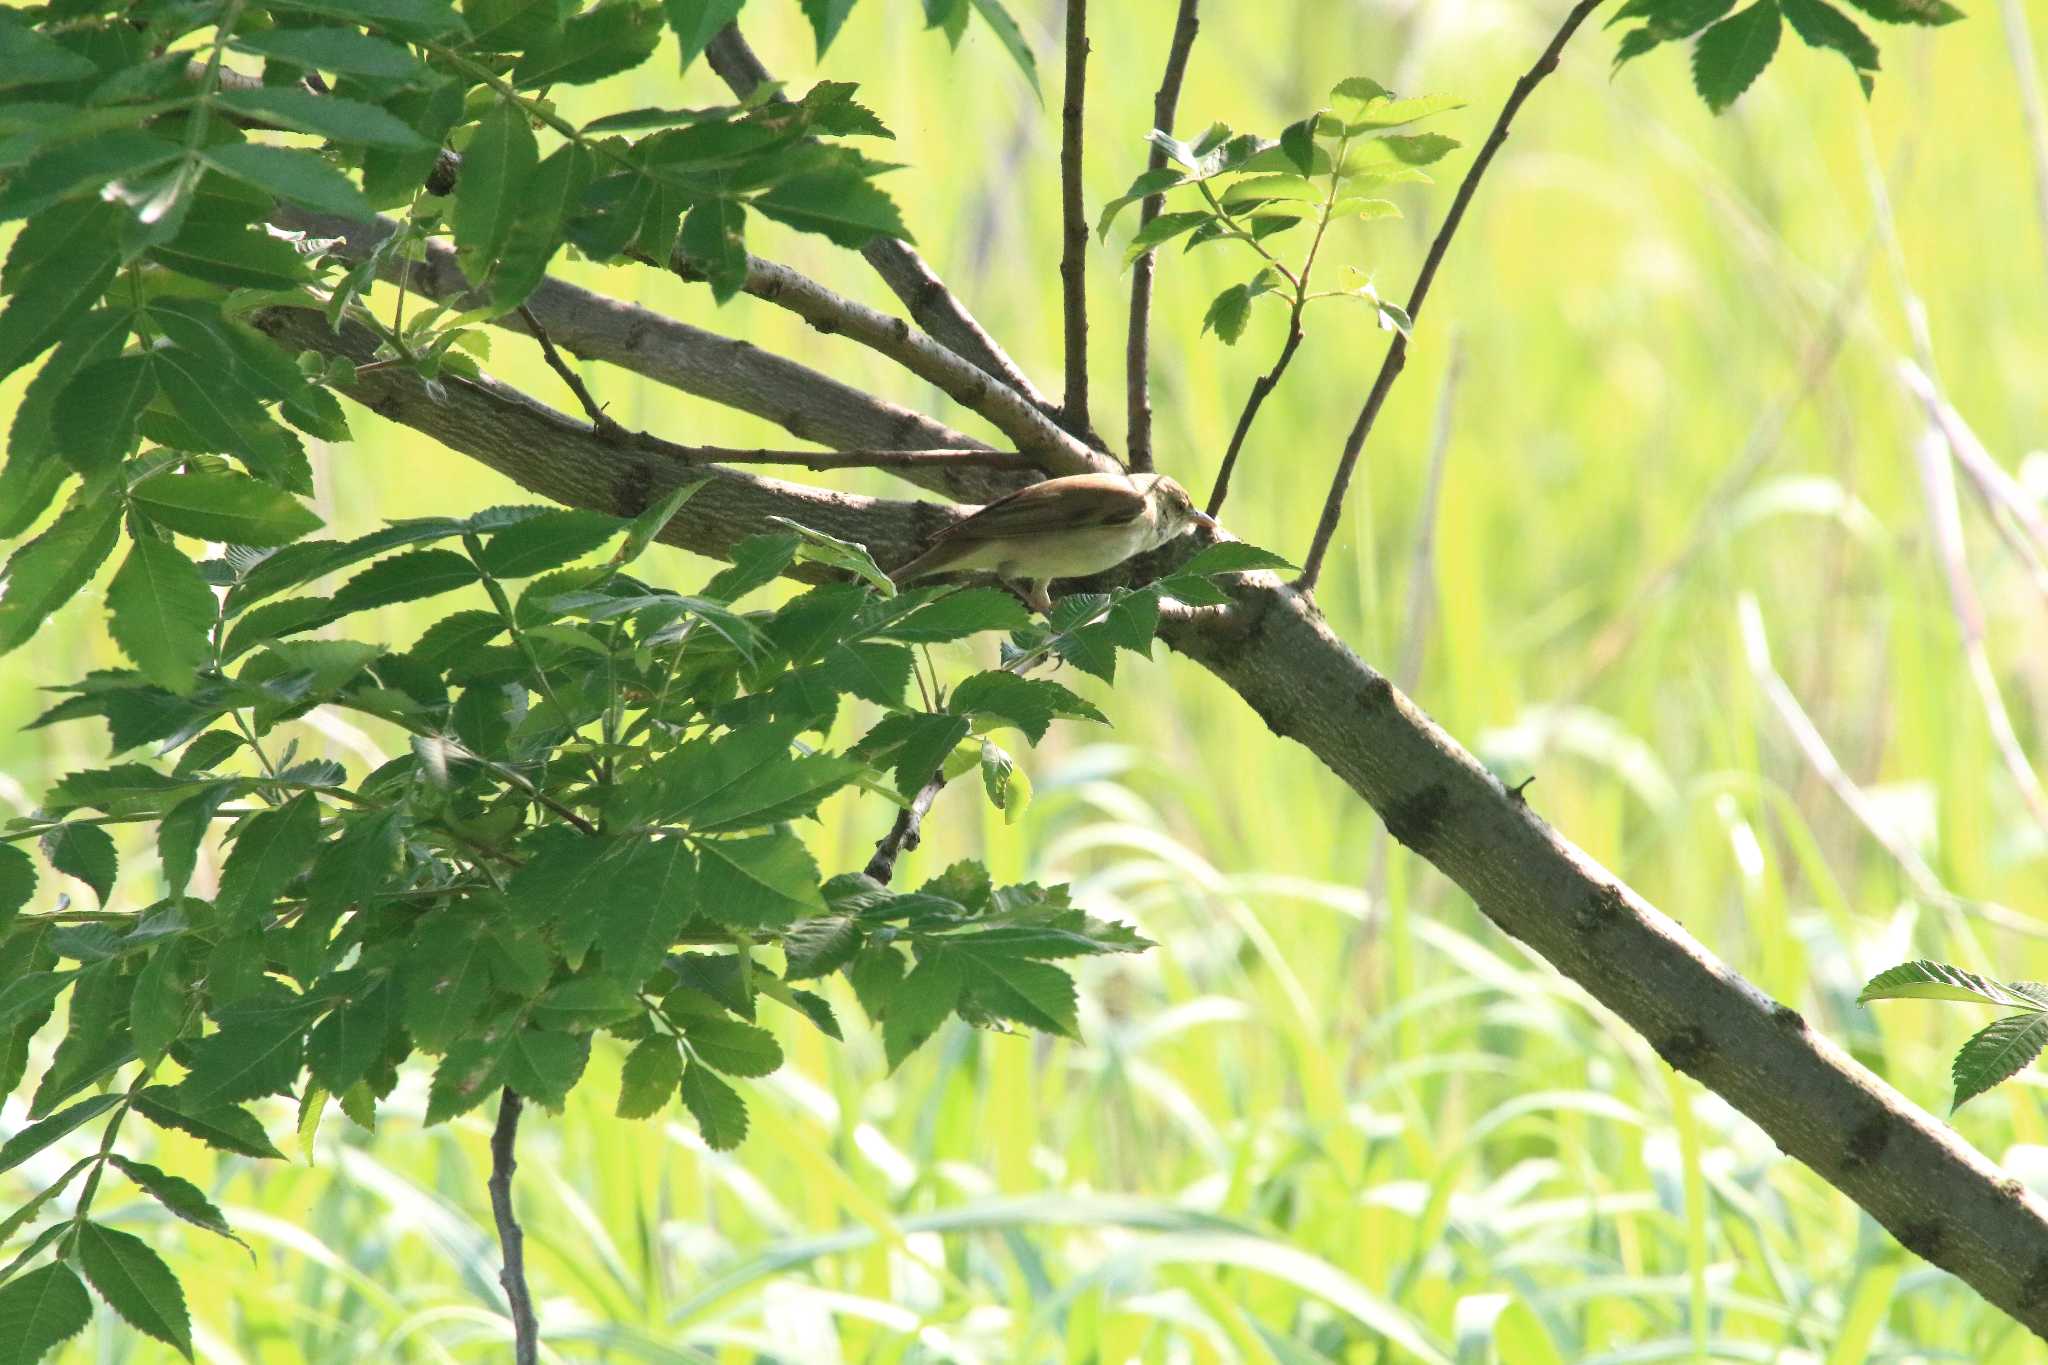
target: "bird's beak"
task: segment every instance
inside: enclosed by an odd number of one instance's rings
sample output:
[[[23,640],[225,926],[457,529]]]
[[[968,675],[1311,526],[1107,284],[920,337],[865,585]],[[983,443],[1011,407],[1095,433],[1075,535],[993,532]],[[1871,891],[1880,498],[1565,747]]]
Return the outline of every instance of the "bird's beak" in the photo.
[[[1198,510],[1192,510],[1192,524],[1213,534],[1221,532],[1220,524],[1205,512]]]

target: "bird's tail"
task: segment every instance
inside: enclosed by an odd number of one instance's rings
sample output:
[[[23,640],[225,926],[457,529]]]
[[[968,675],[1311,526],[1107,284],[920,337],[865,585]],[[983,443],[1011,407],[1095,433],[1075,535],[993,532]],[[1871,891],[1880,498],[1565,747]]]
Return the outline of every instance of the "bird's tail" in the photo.
[[[959,547],[942,540],[928,548],[904,564],[889,571],[889,578],[899,588],[925,575],[942,571],[958,557]]]

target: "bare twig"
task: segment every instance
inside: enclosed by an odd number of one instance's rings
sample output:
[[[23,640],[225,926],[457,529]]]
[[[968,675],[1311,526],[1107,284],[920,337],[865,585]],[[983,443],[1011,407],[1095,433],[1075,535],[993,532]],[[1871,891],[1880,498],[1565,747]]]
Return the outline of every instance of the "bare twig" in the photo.
[[[1049,416],[1058,410],[952,292],[908,242],[878,237],[863,248],[861,254],[908,310],[921,329],[944,346],[981,369]],[[708,45],[705,56],[715,72],[742,99],[771,77],[736,26],[729,24]]]
[[[2038,587],[2048,596],[2048,570],[2044,570],[2044,558],[2048,558],[2048,523],[2031,497],[1990,453],[1960,413],[1942,397],[1929,374],[1911,361],[1900,360],[1897,368],[1903,383],[1924,408],[1930,421],[1939,429],[2009,547],[2027,565]]]
[[[1025,453],[1009,451],[940,449],[920,450],[872,450],[818,451],[734,448],[681,445],[642,433],[629,433],[628,438],[637,447],[694,465],[778,465],[823,470],[873,468],[899,471],[928,468],[948,470],[991,469],[1042,474],[1042,470]]]
[[[1097,472],[1119,467],[1078,440],[1022,396],[932,338],[911,328],[905,321],[839,295],[789,267],[750,256],[744,292],[794,312],[822,333],[846,336],[882,354],[984,418],[1023,449],[1059,473]],[[671,266],[683,278],[699,278],[701,270],[679,252]]]
[[[528,331],[538,343],[546,361],[571,390],[583,408],[597,434],[608,439],[616,439],[624,435],[624,429],[603,410],[575,370],[561,357],[546,330],[527,305],[521,304],[517,311]]]
[[[1212,518],[1218,515],[1229,491],[1231,478],[1246,438],[1263,403],[1280,381],[1303,339],[1301,320],[1305,299],[1298,293],[1289,315],[1288,328],[1283,346],[1272,368],[1254,382],[1234,429],[1205,509]]]
[[[1066,0],[1065,68],[1060,165],[1063,246],[1060,270],[1063,292],[1065,379],[1063,423],[1071,432],[1084,433],[1090,431],[1088,333],[1085,268],[1088,234],[1083,184],[1084,116],[1087,60],[1090,48],[1087,36],[1087,0]]]
[[[1149,325],[1156,263],[1154,251],[1146,251],[1134,262],[1126,348],[1127,432],[1126,446],[1132,469],[1146,472],[1153,468],[1152,413],[1149,386]],[[1180,0],[1178,14],[1153,112],[1153,128],[1170,133],[1177,116],[1177,106],[1192,48],[1199,31],[1198,0]],[[1147,196],[1140,204],[1139,230],[1154,220],[1163,209],[1164,193]],[[1166,149],[1153,144],[1147,159],[1148,170],[1166,166]]]
[[[1518,80],[1459,187],[1444,221],[1431,244],[1405,307],[1411,328],[1415,324],[1442,261],[1483,176],[1508,135],[1513,120],[1534,89],[1556,68],[1564,46],[1602,0],[1577,0],[1535,64]],[[1345,497],[1359,455],[1392,385],[1406,363],[1408,333],[1396,333],[1369,394],[1346,441],[1297,585],[1302,592],[1314,590],[1326,555],[1339,524]]]
[[[1938,428],[1930,425],[1915,445],[1915,456],[1926,500],[1935,551],[1942,564],[1966,662],[1995,745],[2030,814],[2043,831],[2048,833],[2048,796],[2022,749],[2008,712],[1986,647],[1984,614],[1968,565],[1958,501],[1948,444]]]
[[[896,863],[903,852],[915,850],[920,844],[922,823],[931,806],[947,782],[943,771],[939,770],[921,787],[909,805],[899,811],[889,832],[878,842],[875,851],[864,870],[866,875],[887,885],[892,878]]]
[[[503,1261],[499,1279],[506,1295],[513,1326],[516,1365],[538,1365],[539,1330],[525,1273],[522,1231],[512,1206],[512,1181],[516,1169],[515,1146],[523,1104],[520,1096],[508,1086],[503,1092],[491,1143],[492,1169],[488,1185]]]

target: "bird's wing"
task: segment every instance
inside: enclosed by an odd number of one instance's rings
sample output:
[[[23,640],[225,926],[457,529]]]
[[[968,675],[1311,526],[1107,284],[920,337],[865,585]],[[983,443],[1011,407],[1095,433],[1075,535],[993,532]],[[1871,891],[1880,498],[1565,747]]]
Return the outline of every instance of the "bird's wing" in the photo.
[[[1041,482],[1012,493],[939,532],[934,541],[990,539],[1027,536],[1052,530],[1126,525],[1145,514],[1145,497],[1126,480],[1115,476],[1081,475]]]

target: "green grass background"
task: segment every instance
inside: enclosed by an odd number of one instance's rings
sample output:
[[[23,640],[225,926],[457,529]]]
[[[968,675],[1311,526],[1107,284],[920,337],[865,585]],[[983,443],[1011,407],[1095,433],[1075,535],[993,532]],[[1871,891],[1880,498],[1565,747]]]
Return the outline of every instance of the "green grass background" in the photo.
[[[1902,1253],[1848,1202],[1476,914],[1461,892],[1384,839],[1369,809],[1204,673],[1162,652],[1096,695],[1116,728],[1065,725],[1024,761],[1038,798],[1009,828],[964,784],[941,799],[907,879],[978,853],[1004,878],[1071,879],[1091,908],[1133,918],[1161,947],[1084,971],[1084,1044],[950,1030],[893,1077],[849,996],[845,1047],[786,1028],[790,1067],[749,1091],[755,1128],[736,1154],[707,1153],[681,1111],[641,1124],[610,1117],[617,1057],[603,1048],[564,1117],[529,1122],[519,1188],[551,1358],[561,1361],[1042,1362],[2042,1361],[2044,1349],[1954,1281]],[[2017,801],[1966,673],[1911,454],[1923,421],[1894,378],[1917,297],[1948,394],[2010,469],[2042,434],[2048,279],[2014,71],[1992,0],[1937,34],[1883,30],[1884,75],[1866,104],[1843,63],[1794,44],[1730,116],[1708,117],[1674,48],[1609,77],[1614,35],[1586,31],[1522,117],[1457,243],[1361,471],[1320,598],[1342,635],[1383,668],[1419,642],[1418,703],[1512,780],[1534,774],[1533,805],[1722,956],[1925,1106],[1947,1109],[1949,1054],[1983,1019],[1969,1006],[1852,1003],[1866,975],[1917,954],[2009,976],[2048,976],[2043,943],[1913,903],[1898,867],[1802,760],[1744,657],[1737,604],[1754,594],[1781,673],[1852,775],[1956,893],[2048,910],[2048,843]],[[484,1116],[423,1130],[423,1085],[407,1084],[373,1137],[331,1114],[304,1165],[221,1162],[182,1138],[160,1139],[158,1159],[227,1206],[250,1249],[206,1237],[109,1188],[109,1216],[159,1243],[182,1271],[208,1362],[505,1361],[484,1189]],[[950,56],[907,0],[862,4],[820,68],[794,4],[755,0],[749,31],[779,75],[853,79],[898,135],[890,181],[925,252],[1043,383],[1058,376],[1055,6],[1018,5],[1047,73],[1043,107],[981,26]],[[1349,73],[1473,101],[1438,125],[1466,140],[1434,186],[1402,193],[1407,221],[1344,227],[1326,253],[1400,299],[1466,158],[1560,9],[1556,4],[1210,5],[1182,104],[1183,133],[1216,118],[1272,135]],[[1245,538],[1297,556],[1385,339],[1363,309],[1328,303],[1251,441],[1226,521]],[[1155,320],[1161,466],[1205,490],[1246,389],[1280,343],[1277,307],[1232,350],[1196,333],[1209,297],[1250,270],[1226,247],[1163,260]],[[335,530],[525,499],[515,487],[418,436],[353,409],[357,442],[324,455],[320,504]],[[0,801],[16,805],[105,750],[97,726],[24,732],[40,684],[112,659],[93,588],[0,669]],[[1100,205],[1138,169],[1171,5],[1096,4],[1087,193]],[[746,298],[716,311],[701,287],[577,264],[564,273],[983,429],[878,358]],[[2028,750],[2047,757],[2048,613],[1966,493],[1965,518],[1999,676]],[[619,419],[676,441],[772,442],[771,427],[597,368],[588,378]],[[2017,1175],[2048,1190],[2048,1132],[2031,1075],[1963,1109],[1959,1132]],[[1122,430],[1120,241],[1090,261],[1098,420]],[[575,111],[720,99],[701,66],[679,81],[670,54],[576,99]],[[754,245],[871,302],[892,303],[858,260],[765,227]],[[858,866],[888,812],[842,797],[814,833],[825,867]],[[166,1360],[103,1313],[65,1362]],[[568,408],[527,342],[499,332],[489,370]],[[1452,347],[1459,349],[1440,506],[1422,508],[1433,433]],[[1847,326],[1839,357],[1808,382],[1806,359],[1836,306]],[[391,608],[355,630],[402,644],[431,616]],[[692,586],[708,566],[668,550],[648,561],[662,581]],[[152,851],[125,845],[131,905],[149,899]],[[361,767],[360,741],[303,731],[303,743]],[[1419,628],[1408,607],[1425,524],[1433,529]],[[11,1201],[44,1172],[42,1159],[0,1182]]]

